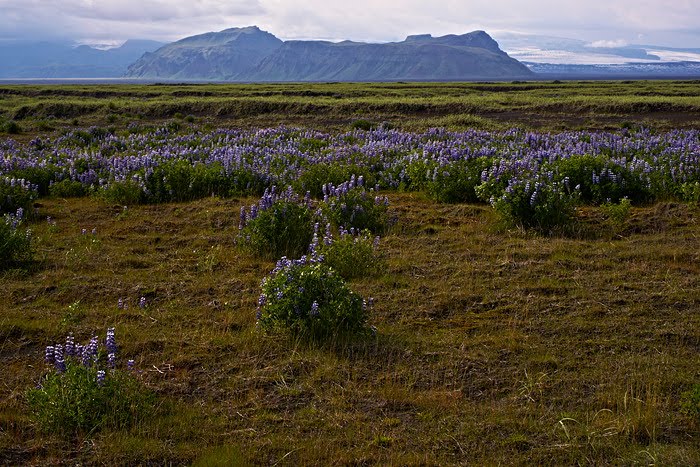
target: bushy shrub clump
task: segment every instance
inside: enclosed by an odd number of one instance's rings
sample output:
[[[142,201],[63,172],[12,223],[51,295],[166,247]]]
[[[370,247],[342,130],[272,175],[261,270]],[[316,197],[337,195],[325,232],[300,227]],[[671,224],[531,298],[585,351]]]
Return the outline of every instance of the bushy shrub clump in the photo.
[[[294,336],[316,340],[321,340],[365,334],[368,330],[367,326],[368,308],[361,297],[349,289],[339,274],[323,262],[319,257],[304,256],[298,260],[281,259],[269,276],[262,280],[262,292],[258,301],[258,323],[265,331],[282,331]]]
[[[695,384],[690,390],[683,393],[681,397],[681,411],[685,414],[692,418],[697,422],[700,422],[700,384]]]
[[[312,208],[309,197],[302,199],[290,188],[280,193],[274,185],[271,189],[266,190],[259,202],[248,209],[242,207],[240,213],[239,234],[237,238],[238,244],[259,256],[273,259],[285,256],[291,258],[298,258],[306,252],[313,236],[315,213]]]
[[[477,192],[481,198],[490,202],[503,221],[507,226],[529,228],[545,233],[552,233],[570,228],[575,218],[575,209],[579,202],[578,187],[573,189],[568,188],[568,183],[561,183],[539,180],[537,176],[530,179],[511,179],[503,191],[494,193],[489,190],[492,186],[488,184],[483,184],[477,187]]]
[[[318,227],[318,222],[315,227],[314,237],[309,249],[309,253],[323,258],[323,262],[334,270],[342,277],[347,280],[360,277],[364,277],[374,274],[380,270],[382,262],[377,252],[380,236],[372,236],[368,230],[360,232],[353,228],[349,230],[341,228],[338,235],[334,236],[331,230],[331,225],[327,223],[323,238],[319,238]]]
[[[31,183],[24,179],[20,179],[8,177],[0,177],[0,215],[5,214],[14,214],[18,209],[22,209],[25,214],[30,213],[33,202],[38,196],[37,187]]]
[[[389,203],[387,197],[375,196],[373,189],[367,190],[364,186],[364,180],[362,176],[357,177],[353,175],[350,180],[336,186],[328,184],[323,187],[324,198],[321,204],[321,212],[338,228],[342,226],[347,230],[353,228],[360,231],[368,230],[374,234],[379,234],[385,231],[389,225],[388,208]]]
[[[621,199],[626,198],[635,203],[644,202],[650,199],[651,195],[641,178],[633,173],[627,168],[614,163],[611,159],[601,155],[596,156],[588,155],[574,155],[567,158],[560,159],[553,163],[550,168],[555,173],[555,181],[563,182],[567,180],[570,186],[579,186],[580,200],[585,203],[602,204],[607,202],[618,203]]]
[[[7,214],[0,218],[0,270],[24,265],[31,261],[33,256],[31,231],[28,229],[22,229],[21,226],[23,222],[23,209],[19,208],[15,214]]]
[[[482,171],[491,165],[491,159],[483,157],[473,159],[456,161],[443,166],[435,166],[429,175],[426,187],[428,194],[434,199],[440,202],[450,203],[469,202],[474,202],[479,201],[475,188],[482,183],[481,178]]]
[[[53,367],[42,379],[37,387],[28,391],[27,398],[32,417],[39,427],[44,431],[66,436],[92,433],[101,429],[122,429],[129,428],[149,414],[153,406],[152,396],[137,379],[133,369],[133,361],[128,361],[125,369],[119,369],[117,363],[117,347],[114,337],[114,328],[107,331],[104,350],[100,348],[98,337],[93,337],[87,345],[76,344],[71,334],[67,338],[65,343],[46,347],[46,363]]]

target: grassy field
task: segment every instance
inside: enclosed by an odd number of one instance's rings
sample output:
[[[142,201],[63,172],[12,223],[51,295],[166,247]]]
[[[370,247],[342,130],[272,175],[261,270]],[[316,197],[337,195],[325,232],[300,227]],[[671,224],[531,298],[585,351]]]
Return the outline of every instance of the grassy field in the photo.
[[[700,87],[696,81],[572,82],[480,83],[364,83],[229,85],[145,85],[0,86],[0,114],[7,120],[14,120],[29,133],[47,132],[64,127],[98,125],[124,127],[133,122],[194,119],[199,125],[261,127],[284,124],[331,129],[345,129],[353,120],[364,119],[378,123],[385,121],[397,127],[410,130],[422,130],[430,127],[504,129],[515,126],[549,130],[578,129],[618,129],[622,125],[645,123],[663,129],[698,127],[700,123]]]
[[[239,209],[257,201],[256,197],[209,197],[191,202],[125,206],[94,197],[38,199],[39,218],[32,221],[36,260],[27,268],[0,272],[0,369],[0,462],[10,465],[108,464],[285,465],[477,465],[700,464],[700,420],[682,410],[684,394],[700,382],[700,206],[671,200],[634,206],[621,223],[613,226],[598,207],[582,206],[577,214],[586,235],[545,236],[523,230],[500,228],[489,204],[440,204],[421,192],[386,191],[395,223],[382,238],[380,250],[385,266],[379,274],[350,281],[351,289],[376,300],[369,322],[378,329],[375,337],[316,345],[284,336],[263,334],[255,325],[260,281],[275,265],[236,248]],[[361,119],[387,121],[408,130],[440,125],[487,128],[616,128],[645,122],[659,129],[699,127],[700,86],[689,82],[641,82],[637,83],[411,84],[322,84],[314,85],[1,87],[0,104],[4,117],[21,125],[20,142],[73,127],[75,117],[79,126],[178,123],[183,127],[302,125],[333,132]],[[133,427],[64,437],[40,431],[31,419],[25,395],[46,371],[43,348],[72,332],[80,343],[114,326],[122,358],[134,359],[145,385],[157,394],[156,412]]]

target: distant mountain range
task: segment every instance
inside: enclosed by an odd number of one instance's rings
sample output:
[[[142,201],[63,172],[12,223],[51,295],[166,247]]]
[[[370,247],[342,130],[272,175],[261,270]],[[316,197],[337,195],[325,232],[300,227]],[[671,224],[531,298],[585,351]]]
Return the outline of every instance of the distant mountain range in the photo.
[[[69,44],[44,42],[10,42],[0,43],[0,78],[6,79],[11,78],[114,78],[123,76],[128,66],[142,56],[146,52],[155,50],[161,47],[163,43],[145,40],[129,40],[119,47],[106,50],[95,49],[86,45],[74,47]]]
[[[128,80],[265,82],[284,81],[442,81],[493,80],[666,78],[675,77],[700,78],[700,49],[627,44],[620,41],[586,41],[556,37],[510,33],[497,33],[494,39],[483,31],[437,37],[428,34],[409,36],[402,42],[380,43],[309,41],[284,41],[254,26],[192,36],[167,44],[145,40],[129,40],[119,47],[104,50],[84,45],[76,47],[65,43],[39,42],[0,42],[0,79],[77,79],[124,78]]]
[[[322,41],[281,41],[273,35],[254,27],[236,28],[189,37],[165,46],[152,53],[147,53],[127,69],[126,76],[136,78],[180,79],[239,81],[365,81],[511,79],[532,77],[531,70],[508,56],[488,34],[482,31],[433,38],[429,35],[410,36],[403,42],[376,44],[345,41],[337,43]]]
[[[621,41],[599,41],[589,42],[573,39],[557,37],[511,33],[500,33],[495,35],[501,47],[511,56],[526,64],[530,69],[543,78],[554,76],[581,78],[621,78],[625,77],[648,78],[673,77],[700,77],[700,48],[676,48],[652,45],[626,44]]]

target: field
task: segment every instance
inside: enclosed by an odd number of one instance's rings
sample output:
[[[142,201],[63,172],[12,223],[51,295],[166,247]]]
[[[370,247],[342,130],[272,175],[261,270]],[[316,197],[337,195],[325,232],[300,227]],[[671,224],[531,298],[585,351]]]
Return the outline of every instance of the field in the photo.
[[[700,464],[700,89],[697,82],[236,85],[1,87],[0,203],[19,246],[30,228],[32,258],[2,258],[0,318],[0,459],[6,464],[383,465]],[[358,211],[385,214],[373,270],[347,280],[350,289],[373,301],[368,320],[372,333],[312,340],[284,331],[266,332],[256,323],[263,280],[279,258],[242,247],[246,224],[255,221],[251,207],[273,187],[292,186],[319,217],[349,198],[336,189],[352,177],[356,191],[372,202]],[[148,391],[154,405],[132,424],[73,430],[59,424],[44,430],[29,392],[55,370],[43,361],[46,346],[64,342],[70,332],[82,344],[114,327],[120,363],[135,360],[129,375]]]

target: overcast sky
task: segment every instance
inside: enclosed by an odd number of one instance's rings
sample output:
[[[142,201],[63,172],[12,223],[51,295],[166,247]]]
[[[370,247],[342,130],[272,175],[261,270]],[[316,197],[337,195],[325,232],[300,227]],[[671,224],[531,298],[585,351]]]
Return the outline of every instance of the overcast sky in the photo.
[[[426,33],[437,35],[466,32],[481,29],[493,34],[506,31],[566,37],[604,44],[642,43],[683,47],[700,47],[700,0],[647,1],[643,0],[588,0],[584,2],[568,0],[411,0],[400,2],[376,0],[298,0],[107,0],[0,0],[0,39],[61,38],[83,43],[101,43],[120,42],[130,38],[151,39],[170,41],[195,34],[240,26],[257,25],[283,39],[349,39],[361,41],[401,41],[407,34]]]

